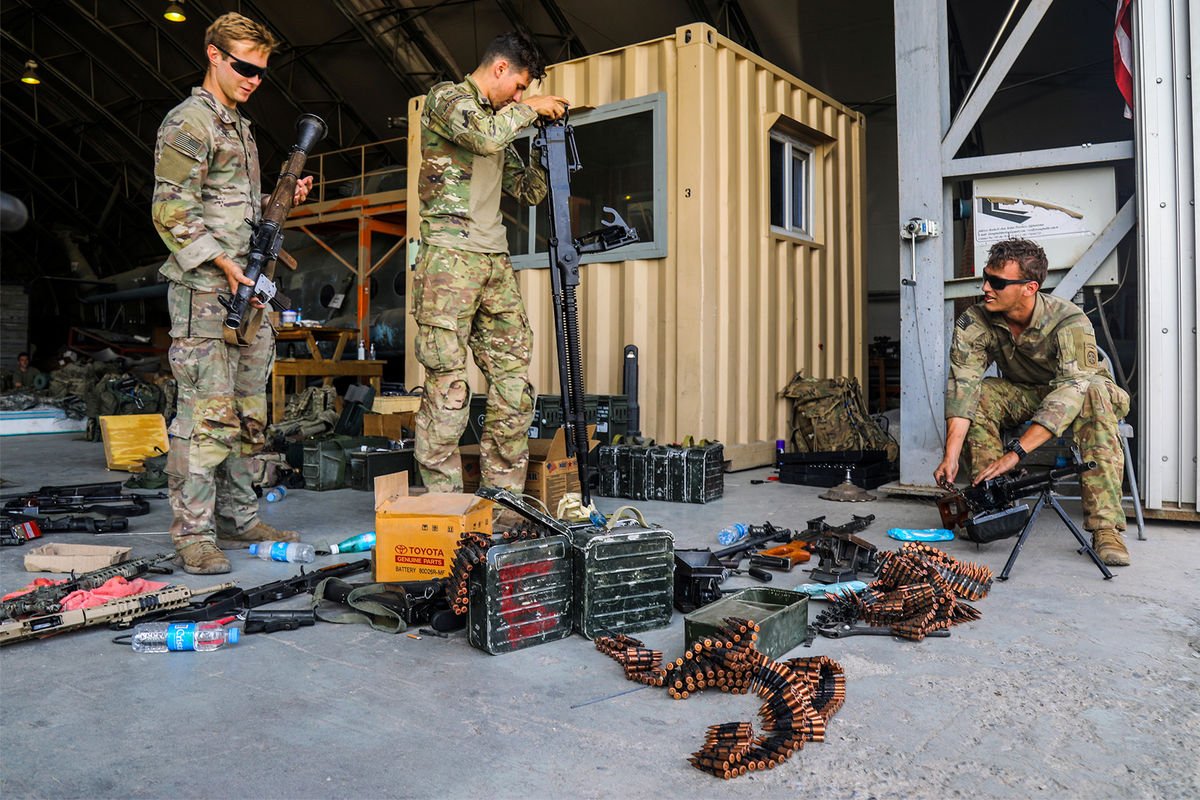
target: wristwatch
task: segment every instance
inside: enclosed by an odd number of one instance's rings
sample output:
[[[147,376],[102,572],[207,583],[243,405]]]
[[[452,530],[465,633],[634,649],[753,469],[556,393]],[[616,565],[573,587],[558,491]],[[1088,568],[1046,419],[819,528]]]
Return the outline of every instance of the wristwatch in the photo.
[[[1019,460],[1023,460],[1027,455],[1027,453],[1021,444],[1019,439],[1013,438],[1006,443],[1004,448],[1006,452],[1011,452],[1017,454]]]

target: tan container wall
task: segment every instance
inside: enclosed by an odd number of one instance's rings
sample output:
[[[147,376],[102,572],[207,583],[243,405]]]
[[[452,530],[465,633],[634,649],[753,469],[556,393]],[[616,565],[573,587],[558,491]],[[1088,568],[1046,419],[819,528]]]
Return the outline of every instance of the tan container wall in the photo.
[[[575,107],[593,107],[662,91],[666,94],[668,254],[665,259],[585,264],[579,294],[587,392],[607,394],[620,392],[623,347],[632,342],[640,349],[642,431],[664,442],[690,434],[719,439],[729,445],[784,438],[788,433],[787,406],[776,395],[798,369],[815,376],[852,375],[864,379],[865,282],[863,252],[862,118],[698,23],[678,30],[675,36],[551,66],[542,91],[567,96]],[[770,233],[767,140],[770,126],[781,114],[813,132],[815,146],[815,243]],[[558,383],[548,270],[526,269],[517,273],[536,338],[531,380],[539,393],[556,393]],[[419,230],[414,181],[410,181],[410,230]],[[411,386],[421,378],[410,346],[406,371]],[[410,132],[419,137],[419,102],[410,107]],[[419,170],[419,152],[410,147],[410,170]],[[472,370],[473,388],[483,390],[482,378]],[[586,170],[587,152],[579,154]]]

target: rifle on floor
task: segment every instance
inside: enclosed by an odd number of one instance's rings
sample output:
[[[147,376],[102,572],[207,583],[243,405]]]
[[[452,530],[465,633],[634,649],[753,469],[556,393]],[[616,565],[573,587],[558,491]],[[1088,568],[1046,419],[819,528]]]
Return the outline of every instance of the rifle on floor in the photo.
[[[161,610],[178,608],[189,605],[194,597],[230,588],[233,584],[229,582],[194,590],[185,586],[170,586],[157,590],[115,599],[98,606],[31,617],[20,620],[8,620],[0,624],[0,647],[34,638],[43,638],[76,629],[104,624],[121,624],[127,626]]]
[[[345,576],[368,570],[371,563],[369,559],[361,559],[357,561],[338,563],[307,572],[302,566],[298,575],[245,589],[232,586],[211,594],[206,598],[182,608],[174,607],[142,617],[140,621],[209,621],[231,616],[241,616],[246,620],[246,633],[292,630],[304,625],[313,625],[313,614],[311,609],[300,611],[256,611],[258,607],[301,594],[311,593],[318,583],[327,578]],[[120,620],[111,627],[118,628],[127,627],[126,621]]]
[[[638,241],[638,231],[628,226],[614,208],[604,207],[604,212],[612,217],[611,221],[601,220],[602,227],[577,239],[573,236],[570,212],[570,177],[582,168],[571,127],[566,113],[557,121],[539,120],[533,142],[533,149],[540,152],[540,161],[548,176],[547,204],[550,227],[548,242],[560,386],[568,455],[576,457],[584,506],[590,502],[588,482],[588,438],[584,405],[584,389],[576,291],[579,281],[580,258],[586,254],[606,251]]]
[[[0,602],[0,620],[13,619],[34,615],[55,613],[61,610],[61,601],[74,591],[96,589],[114,577],[122,577],[128,580],[138,577],[152,571],[169,573],[174,570],[160,566],[175,557],[173,553],[135,559],[83,573],[77,576],[73,575],[63,583],[38,587],[22,595]]]

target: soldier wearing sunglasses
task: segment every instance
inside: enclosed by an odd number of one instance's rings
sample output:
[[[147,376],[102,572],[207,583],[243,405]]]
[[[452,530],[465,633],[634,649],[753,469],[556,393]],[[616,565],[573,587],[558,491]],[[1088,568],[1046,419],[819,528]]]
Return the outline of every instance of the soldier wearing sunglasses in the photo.
[[[1084,527],[1092,533],[1094,549],[1107,566],[1127,566],[1131,561],[1122,536],[1127,521],[1120,502],[1124,462],[1117,421],[1129,411],[1129,395],[1112,382],[1105,367],[1099,363],[1093,326],[1083,311],[1073,303],[1039,292],[1049,264],[1042,248],[1029,240],[1015,239],[999,242],[990,249],[982,286],[984,300],[965,311],[955,322],[945,400],[947,431],[944,458],[934,472],[935,481],[954,482],[965,442],[974,484],[1003,474],[1018,466],[1028,453],[1071,428],[1084,460],[1095,460],[1099,467],[1081,475]],[[1002,441],[1002,430],[1031,422],[1019,438]],[[994,362],[1002,377],[984,378],[982,373]]]
[[[221,549],[243,548],[256,541],[298,541],[297,532],[277,530],[258,519],[258,502],[253,490],[252,455],[262,449],[267,418],[265,388],[274,355],[274,333],[266,319],[248,347],[226,345],[223,336],[224,311],[217,296],[252,282],[242,273],[252,231],[248,220],[260,219],[264,202],[257,149],[250,123],[238,108],[261,86],[276,41],[266,27],[235,12],[218,17],[206,31],[205,44],[208,66],[201,86],[167,115],[157,134],[152,220],[171,253],[160,271],[169,280],[168,301],[172,324],[169,358],[179,391],[177,415],[171,425],[167,472],[173,543],[186,571],[198,574],[229,573],[231,565]],[[294,202],[302,203],[311,187],[311,175],[298,183]]]

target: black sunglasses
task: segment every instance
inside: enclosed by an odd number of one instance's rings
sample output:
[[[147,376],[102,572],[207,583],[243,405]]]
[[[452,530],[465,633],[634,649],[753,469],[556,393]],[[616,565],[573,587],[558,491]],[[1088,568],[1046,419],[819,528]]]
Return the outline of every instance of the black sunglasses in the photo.
[[[1030,279],[1008,279],[986,273],[984,273],[983,280],[995,290],[1000,291],[1010,285],[1019,284],[1025,284],[1033,281]]]
[[[263,66],[259,66],[237,58],[231,53],[218,45],[214,44],[212,45],[228,57],[231,63],[231,68],[236,72],[246,78],[253,78],[257,77],[265,79],[267,71],[267,67]]]

